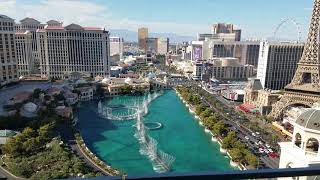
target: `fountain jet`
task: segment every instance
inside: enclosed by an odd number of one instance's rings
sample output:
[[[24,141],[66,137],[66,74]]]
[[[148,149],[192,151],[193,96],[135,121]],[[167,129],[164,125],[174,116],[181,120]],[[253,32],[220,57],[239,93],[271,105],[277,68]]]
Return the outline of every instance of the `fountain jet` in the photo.
[[[158,150],[157,145],[158,144],[156,140],[149,136],[146,132],[145,126],[142,119],[141,115],[144,111],[138,110],[138,113],[136,121],[136,130],[135,136],[138,140],[140,144],[140,148],[139,152],[143,155],[146,155],[150,160],[152,162],[153,168],[155,172],[160,173],[167,172],[171,170],[171,166],[175,160],[175,157],[172,156],[160,150]]]

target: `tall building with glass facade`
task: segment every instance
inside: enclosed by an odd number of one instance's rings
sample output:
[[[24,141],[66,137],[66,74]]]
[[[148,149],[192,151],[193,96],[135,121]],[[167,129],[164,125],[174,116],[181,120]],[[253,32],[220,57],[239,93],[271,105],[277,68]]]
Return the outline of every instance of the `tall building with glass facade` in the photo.
[[[279,90],[284,89],[285,86],[290,83],[295,73],[297,67],[297,63],[298,63],[302,55],[304,47],[304,44],[290,43],[274,43],[265,41],[260,43],[259,60],[257,74],[257,78],[261,81],[263,88],[267,88],[273,90]]]
[[[139,28],[138,31],[138,41],[139,49],[144,50],[147,48],[146,45],[146,41],[148,37],[148,28],[142,27],[144,28]]]
[[[15,24],[13,19],[9,17],[4,15],[0,15],[0,83],[1,85],[16,81],[18,80],[17,61],[16,55],[15,34],[14,26]]]
[[[158,38],[147,38],[146,41],[146,47],[145,51],[150,53],[157,54],[158,52]]]
[[[157,53],[159,54],[163,54],[163,55],[167,53],[169,50],[169,38],[158,38],[158,43],[157,47],[158,47]]]
[[[109,60],[110,58],[110,45],[109,32],[102,28],[88,27],[82,27],[76,24],[71,24],[65,27],[61,26],[47,26],[43,29],[37,30],[37,40],[38,52],[40,59],[40,65],[41,75],[44,77],[65,78],[73,72],[78,72],[93,77],[98,75],[103,76],[109,76],[110,68]]]

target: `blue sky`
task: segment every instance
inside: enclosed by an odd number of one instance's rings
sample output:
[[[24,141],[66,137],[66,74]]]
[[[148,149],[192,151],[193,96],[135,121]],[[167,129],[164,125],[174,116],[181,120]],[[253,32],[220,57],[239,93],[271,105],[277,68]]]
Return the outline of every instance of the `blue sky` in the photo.
[[[246,38],[262,38],[271,37],[277,25],[285,18],[293,18],[300,24],[303,37],[305,37],[307,32],[307,27],[309,22],[313,0],[89,0],[0,0],[0,12],[8,15],[18,20],[26,16],[30,16],[43,21],[51,19],[56,19],[68,23],[74,22],[82,25],[95,26],[104,26],[110,29],[124,29],[135,30],[140,26],[147,26],[153,32],[172,32],[184,35],[195,35],[198,33],[210,32],[211,23],[224,22],[232,23],[243,30],[243,36]],[[296,26],[292,23],[286,23],[279,31],[278,36],[293,39],[297,38],[298,34]]]

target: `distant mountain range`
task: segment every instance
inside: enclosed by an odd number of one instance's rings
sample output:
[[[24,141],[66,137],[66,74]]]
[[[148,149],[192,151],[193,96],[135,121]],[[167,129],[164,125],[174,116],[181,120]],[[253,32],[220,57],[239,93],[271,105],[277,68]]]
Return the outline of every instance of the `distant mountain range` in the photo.
[[[165,37],[169,38],[170,44],[173,43],[179,43],[187,41],[191,41],[196,39],[196,37],[179,35],[174,33],[149,33],[149,37]],[[112,29],[110,30],[111,36],[118,36],[124,38],[124,41],[127,42],[137,42],[138,40],[138,34],[137,32],[124,29]]]

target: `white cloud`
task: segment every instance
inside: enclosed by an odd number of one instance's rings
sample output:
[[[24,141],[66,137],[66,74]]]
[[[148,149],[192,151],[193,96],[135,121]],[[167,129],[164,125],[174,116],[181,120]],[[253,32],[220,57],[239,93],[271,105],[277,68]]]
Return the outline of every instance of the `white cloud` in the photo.
[[[32,17],[39,20],[43,22],[53,19],[63,21],[66,25],[73,22],[75,23],[84,24],[88,26],[97,25],[103,26],[102,21],[103,21],[111,16],[106,8],[90,2],[69,0],[43,0],[36,4],[20,3],[22,2],[17,3],[16,0],[0,0],[0,12],[19,20],[25,17]]]
[[[131,20],[130,17],[119,20],[115,19],[112,15],[111,11],[106,6],[102,6],[94,2],[78,0],[40,0],[40,2],[34,4],[18,2],[15,0],[0,0],[0,12],[13,18],[16,19],[16,22],[26,17],[32,17],[42,22],[45,22],[52,19],[63,21],[65,25],[72,23],[77,23],[84,26],[94,26],[105,27],[108,29],[120,29],[118,28],[133,30],[137,31],[138,27],[145,26],[150,28],[150,31],[159,32],[171,32],[190,35],[195,35],[195,32],[210,32],[210,25],[185,24],[172,22],[148,22]]]
[[[12,10],[16,9],[16,1],[14,0],[0,0],[0,10],[1,14],[4,14],[10,16],[14,15]]]

